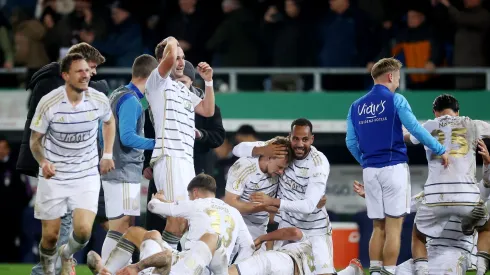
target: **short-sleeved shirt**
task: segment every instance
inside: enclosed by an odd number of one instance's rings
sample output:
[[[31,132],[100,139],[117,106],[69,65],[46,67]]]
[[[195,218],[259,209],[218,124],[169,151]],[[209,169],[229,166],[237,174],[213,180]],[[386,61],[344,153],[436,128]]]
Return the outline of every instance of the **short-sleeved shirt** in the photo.
[[[147,81],[145,93],[149,103],[156,136],[155,145],[150,163],[153,163],[163,156],[177,157],[185,159],[193,163],[193,150],[195,135],[195,118],[194,108],[202,101],[199,97],[193,93],[182,83],[174,81],[169,76],[162,78],[157,67],[150,75]]]
[[[83,97],[81,102],[74,106],[69,102],[64,85],[43,96],[38,105],[30,126],[31,130],[38,132],[45,135],[43,140],[44,148],[44,153],[47,160],[54,164],[57,173],[50,179],[62,183],[68,183],[74,180],[82,180],[87,177],[98,175],[98,162],[97,137],[99,120],[106,122],[111,119],[112,113],[108,98],[102,93],[94,89],[90,88],[83,93]],[[42,168],[39,173],[42,178]]]

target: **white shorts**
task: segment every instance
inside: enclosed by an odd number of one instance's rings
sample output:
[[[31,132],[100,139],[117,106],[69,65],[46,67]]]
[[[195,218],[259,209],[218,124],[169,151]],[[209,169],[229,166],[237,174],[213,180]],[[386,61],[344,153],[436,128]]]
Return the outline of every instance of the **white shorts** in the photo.
[[[251,257],[242,261],[236,265],[240,275],[294,275],[294,262],[292,258],[288,255],[282,252],[271,250],[258,253]]]
[[[415,223],[419,231],[429,237],[436,238],[440,237],[442,232],[446,226],[451,216],[455,216],[461,218],[470,216],[474,206],[428,206],[422,203],[419,207],[416,214],[415,219]],[[475,226],[483,226],[488,220],[488,213],[487,216],[479,221]]]
[[[195,172],[193,164],[186,160],[187,159],[165,156],[164,156],[153,165],[153,174],[156,187],[158,191],[163,190],[166,198],[171,201],[188,200],[188,196],[187,187],[190,182],[195,176]]]
[[[307,236],[312,245],[312,250],[314,258],[315,273],[320,274],[333,274],[337,272],[334,266],[333,253],[333,246],[332,235],[328,233],[324,235],[319,235]],[[281,247],[289,243],[286,241],[274,241],[274,251]],[[278,227],[279,229],[284,228],[291,227],[289,223],[284,222],[280,222]]]
[[[106,217],[110,220],[118,219],[124,216],[140,216],[140,205],[141,183],[115,183],[104,181],[102,181],[102,186],[104,190],[104,194],[111,194],[104,196],[105,203]]]
[[[471,266],[471,262],[470,253],[468,253],[456,248],[429,247],[428,250],[428,258],[429,274],[436,274],[453,275],[466,274],[467,269]]]
[[[96,176],[92,176],[62,184],[57,181],[46,179],[42,177],[39,177],[34,209],[34,218],[42,220],[53,220],[64,216],[68,211],[72,211],[76,209],[84,209],[97,214],[100,185],[100,175]]]
[[[454,248],[448,249],[444,248],[442,249],[428,249],[428,262],[429,274],[452,275],[457,275],[466,274],[469,266],[471,265],[469,257],[469,253],[462,252],[461,250]],[[416,272],[414,263],[412,259],[409,259],[396,267],[395,275],[412,275]]]
[[[368,216],[371,219],[384,219],[386,216],[395,218],[404,216],[410,213],[411,199],[411,194],[410,177],[408,165],[406,163],[403,163],[392,166],[388,166],[380,168],[367,168],[363,169],[363,178],[365,190],[365,198]]]
[[[314,259],[315,271],[316,274],[333,274],[337,272],[334,266],[333,255],[333,246],[332,235],[326,234],[327,235],[313,236],[308,236],[308,240],[311,242]]]

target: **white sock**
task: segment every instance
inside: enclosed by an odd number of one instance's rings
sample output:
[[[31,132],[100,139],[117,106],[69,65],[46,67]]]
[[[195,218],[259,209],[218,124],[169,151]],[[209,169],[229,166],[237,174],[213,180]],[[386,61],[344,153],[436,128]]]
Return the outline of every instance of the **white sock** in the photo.
[[[67,245],[65,246],[63,252],[62,250],[63,257],[67,258],[71,258],[73,255],[74,254],[82,249],[87,245],[88,241],[87,241],[84,243],[80,240],[75,236],[73,231],[72,231],[69,237]]]
[[[45,275],[54,275],[55,273],[55,264],[57,256],[56,249],[56,247],[52,249],[47,249],[43,248],[40,243],[39,247],[40,261]]]
[[[476,254],[477,258],[477,270],[476,274],[479,275],[483,275],[487,271],[489,264],[490,256],[487,252],[483,252],[481,251]]]
[[[378,261],[372,260],[374,261],[370,261],[370,266],[369,270],[371,275],[380,275],[381,273],[381,269],[383,265],[383,263],[382,261]]]
[[[351,266],[347,266],[346,268],[336,273],[339,275],[354,275],[356,274],[356,270],[355,268]]]
[[[103,265],[105,265],[105,263],[107,259],[112,251],[116,246],[118,242],[121,238],[123,234],[119,232],[111,230],[109,230],[104,241],[101,251],[101,256]]]
[[[418,275],[427,275],[429,274],[428,261],[426,258],[417,258],[419,259],[414,259],[413,261],[415,268],[415,274]]]
[[[118,270],[126,266],[131,259],[134,251],[136,247],[133,243],[123,238],[121,238],[115,247],[110,254],[104,266],[111,274],[115,274]]]
[[[218,275],[228,275],[228,262],[226,252],[224,246],[222,246],[216,250],[209,264],[209,267],[213,274]],[[207,247],[209,252],[209,249],[206,244],[206,249]]]
[[[396,266],[384,266],[382,270],[382,274],[383,273],[386,275],[394,275],[396,270]]]

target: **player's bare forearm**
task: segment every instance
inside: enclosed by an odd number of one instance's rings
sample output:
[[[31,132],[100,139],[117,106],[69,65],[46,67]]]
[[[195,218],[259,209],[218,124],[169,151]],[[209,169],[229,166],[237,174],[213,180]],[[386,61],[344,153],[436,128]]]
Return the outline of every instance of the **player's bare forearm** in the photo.
[[[113,146],[115,137],[116,130],[114,117],[111,114],[111,118],[108,121],[103,123],[102,130],[103,134],[104,146],[103,153],[112,154],[113,150]]]
[[[275,241],[279,240],[294,241],[298,241],[302,239],[303,235],[303,233],[298,228],[292,227],[287,227],[289,228],[284,228],[276,230],[270,233],[263,235],[259,237],[262,241]]]
[[[147,268],[153,267],[157,268],[161,268],[165,269],[166,268],[170,268],[172,260],[172,252],[169,250],[165,250],[165,251],[157,253],[137,263],[137,264],[139,271],[141,271]],[[165,274],[167,273],[163,273],[161,274]]]
[[[42,143],[42,138],[45,135],[35,131],[31,131],[30,142],[30,148],[33,156],[40,166],[45,159],[44,153],[44,149]]]
[[[409,133],[405,133],[404,136],[404,142],[408,144],[412,144],[410,137],[412,135]]]
[[[252,156],[254,157],[263,156],[264,154],[264,152],[265,146],[257,146],[253,148],[252,152]]]
[[[215,97],[214,90],[213,86],[206,86],[205,89],[205,95],[201,103],[204,115],[203,116],[207,117],[211,117],[214,115],[215,111]]]

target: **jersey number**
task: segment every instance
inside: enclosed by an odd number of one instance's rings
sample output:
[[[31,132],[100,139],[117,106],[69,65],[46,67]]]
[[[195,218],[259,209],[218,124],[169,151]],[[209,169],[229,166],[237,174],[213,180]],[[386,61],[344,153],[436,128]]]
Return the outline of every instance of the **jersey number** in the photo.
[[[451,134],[451,144],[459,147],[458,148],[449,150],[449,155],[455,158],[464,157],[469,151],[469,146],[468,142],[466,138],[467,128],[453,128]],[[431,133],[443,146],[446,139],[444,132],[440,130],[435,130]]]
[[[211,209],[209,209],[205,211],[211,219],[211,226],[215,232],[223,237],[223,243],[225,247],[229,247],[231,243],[232,239],[232,233],[235,228],[235,223],[231,215],[226,215],[223,221],[221,216],[218,212],[218,211]],[[223,227],[225,230],[225,232],[222,232]]]

